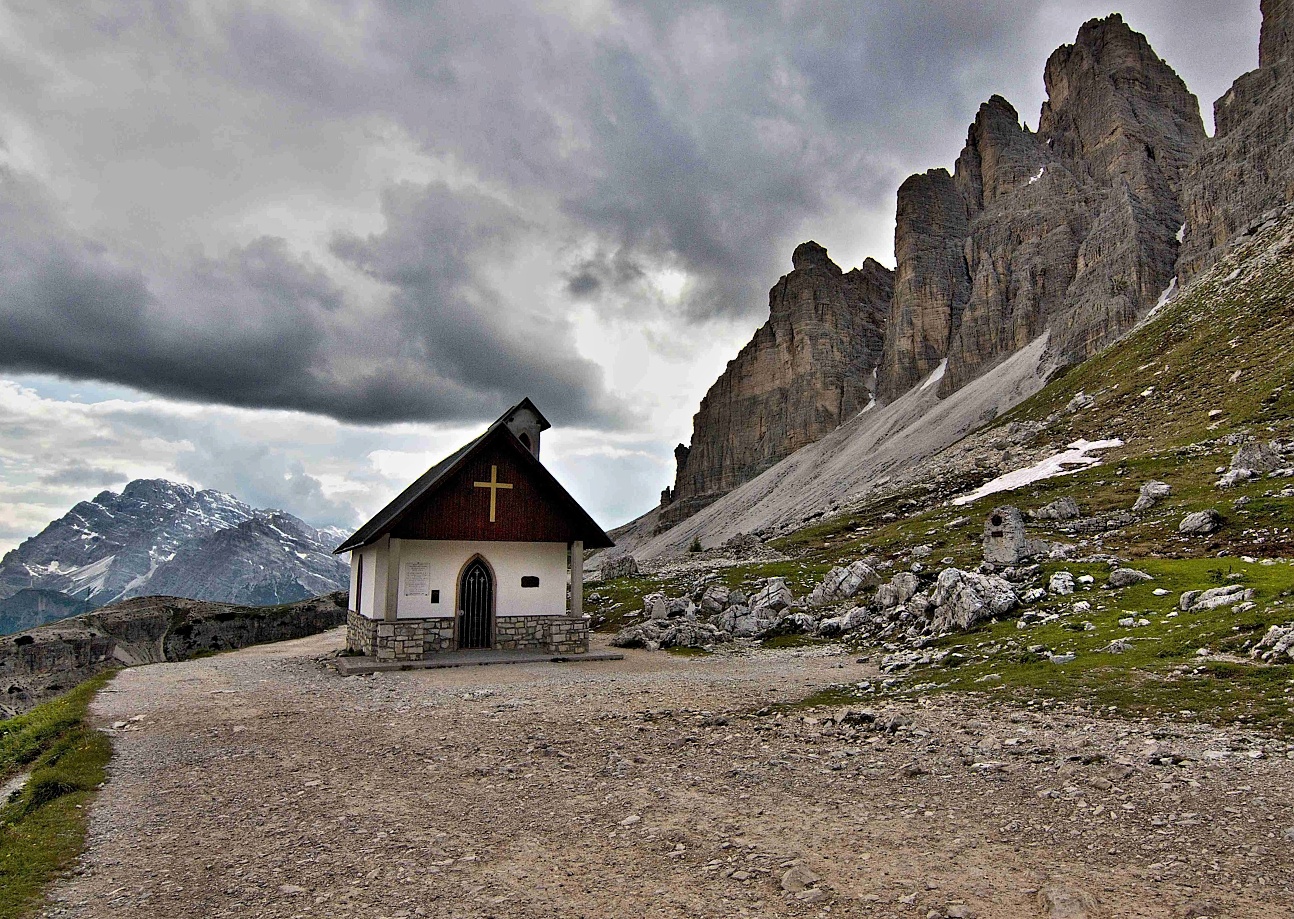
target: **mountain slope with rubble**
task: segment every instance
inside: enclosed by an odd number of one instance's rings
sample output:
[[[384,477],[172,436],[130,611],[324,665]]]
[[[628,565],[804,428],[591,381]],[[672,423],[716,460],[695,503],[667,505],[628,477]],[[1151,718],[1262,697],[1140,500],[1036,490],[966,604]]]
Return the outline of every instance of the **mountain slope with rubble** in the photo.
[[[628,646],[713,648],[730,641],[844,641],[878,657],[888,677],[865,692],[962,690],[1071,695],[1125,707],[1188,709],[1224,721],[1250,717],[1286,731],[1294,727],[1294,439],[1294,208],[1284,208],[1255,223],[1210,270],[1117,343],[1051,382],[992,424],[851,504],[770,538],[746,535],[675,559],[643,559],[644,575],[598,584],[591,606]]]

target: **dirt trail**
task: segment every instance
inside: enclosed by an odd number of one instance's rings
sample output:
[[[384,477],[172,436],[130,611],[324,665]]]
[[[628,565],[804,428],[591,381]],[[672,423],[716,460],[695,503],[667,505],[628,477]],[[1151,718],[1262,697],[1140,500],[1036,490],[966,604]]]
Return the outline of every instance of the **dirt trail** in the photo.
[[[1200,728],[1154,726],[1056,713],[976,711],[953,699],[878,711],[878,724],[825,722],[829,711],[748,718],[763,705],[873,674],[844,655],[787,651],[694,659],[631,651],[624,662],[474,668],[341,679],[312,660],[341,644],[339,632],[188,662],[123,671],[94,707],[105,725],[136,719],[116,731],[111,780],[93,809],[89,849],[77,873],[56,887],[44,914],[51,917],[641,917],[690,916],[1040,917],[1046,890],[1084,902],[1093,917],[1269,916],[1294,914],[1294,838],[1294,763],[1283,744]]]

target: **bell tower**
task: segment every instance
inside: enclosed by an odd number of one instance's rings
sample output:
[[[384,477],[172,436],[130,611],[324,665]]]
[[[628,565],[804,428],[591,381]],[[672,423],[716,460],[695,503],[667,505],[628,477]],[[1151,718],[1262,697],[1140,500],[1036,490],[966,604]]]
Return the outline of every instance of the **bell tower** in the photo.
[[[552,426],[527,397],[510,411],[505,420],[506,426],[537,459],[540,454],[540,439],[542,432]]]

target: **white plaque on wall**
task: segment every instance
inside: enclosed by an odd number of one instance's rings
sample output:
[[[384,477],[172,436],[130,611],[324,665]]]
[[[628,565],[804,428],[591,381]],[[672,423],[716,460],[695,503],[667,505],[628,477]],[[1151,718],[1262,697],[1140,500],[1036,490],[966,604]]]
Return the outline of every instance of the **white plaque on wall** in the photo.
[[[413,562],[404,565],[404,595],[409,596],[426,596],[429,592],[429,586],[430,564],[422,562]]]

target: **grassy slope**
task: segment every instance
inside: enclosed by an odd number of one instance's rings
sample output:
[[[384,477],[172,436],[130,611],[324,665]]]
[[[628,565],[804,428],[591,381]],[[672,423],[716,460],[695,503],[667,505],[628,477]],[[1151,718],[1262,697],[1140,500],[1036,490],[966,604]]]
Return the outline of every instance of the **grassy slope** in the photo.
[[[1294,551],[1294,499],[1278,494],[1294,480],[1261,480],[1230,490],[1217,490],[1215,468],[1227,464],[1235,449],[1223,440],[1233,433],[1288,440],[1294,433],[1294,246],[1278,252],[1284,227],[1243,247],[1144,326],[1065,374],[995,423],[1027,422],[1041,428],[1026,447],[1054,449],[1076,439],[1122,438],[1126,446],[1106,453],[1104,465],[959,507],[919,487],[809,527],[775,543],[792,561],[732,568],[721,575],[730,585],[749,584],[769,575],[785,575],[797,594],[804,594],[831,565],[872,553],[906,566],[911,546],[927,545],[934,563],[948,556],[961,568],[979,564],[983,517],[996,501],[1032,508],[1069,494],[1091,515],[1128,510],[1143,483],[1154,478],[1171,483],[1174,494],[1133,523],[1097,536],[1077,536],[1039,527],[1036,536],[1080,543],[1079,555],[1114,555],[1156,576],[1155,582],[1115,592],[1097,588],[1074,598],[1046,601],[1037,608],[1065,615],[1056,623],[1021,630],[1010,620],[940,642],[961,647],[969,662],[954,669],[935,667],[909,674],[906,683],[1023,699],[1059,698],[1143,713],[1168,711],[1220,722],[1251,721],[1294,733],[1294,668],[1197,660],[1197,648],[1239,653],[1271,624],[1294,620]],[[1228,609],[1169,617],[1182,590],[1212,587],[1230,571],[1257,590],[1257,608],[1237,616]],[[661,588],[676,596],[686,584],[643,578],[599,585],[606,628],[617,625],[626,610],[640,608],[642,594]],[[1219,533],[1207,538],[1179,536],[1175,527],[1185,512],[1214,506],[1227,520]],[[1103,584],[1108,565],[1048,562],[1038,583],[1053,571],[1090,572]],[[1079,653],[1071,665],[1052,664],[1029,647]],[[1068,412],[1065,408],[1079,391],[1096,399],[1086,411]],[[1102,652],[1115,637],[1133,639],[1123,654]],[[1131,614],[1151,625],[1129,629],[1116,623]],[[1093,604],[1091,612],[1076,614],[1070,606],[1079,599]],[[1283,560],[1271,565],[1241,562],[1244,556]],[[987,472],[962,483],[967,490],[992,475]],[[1171,590],[1167,597],[1154,597],[1155,586]],[[1087,620],[1097,628],[1077,632]]]
[[[87,709],[96,692],[112,677],[109,672],[88,680],[69,692],[12,719],[0,721],[0,781],[30,770],[31,776],[23,790],[0,804],[0,919],[25,915],[34,907],[46,885],[73,862],[83,849],[88,813],[86,807],[105,778],[105,769],[112,752],[110,740],[86,723]]]

